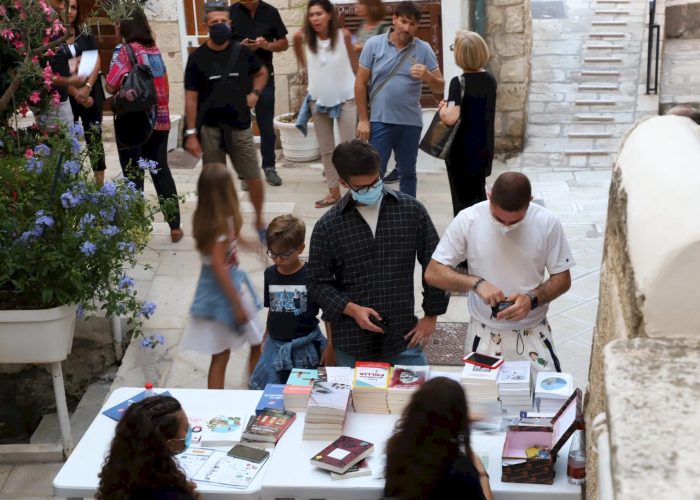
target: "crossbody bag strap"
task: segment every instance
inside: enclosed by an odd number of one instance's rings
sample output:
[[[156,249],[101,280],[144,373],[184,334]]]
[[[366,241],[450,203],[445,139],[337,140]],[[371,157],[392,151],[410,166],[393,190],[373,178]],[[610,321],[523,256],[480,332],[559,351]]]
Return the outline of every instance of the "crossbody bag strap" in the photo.
[[[221,78],[214,86],[210,95],[198,109],[195,126],[198,130],[200,128],[205,114],[209,109],[213,103],[213,99],[217,92],[228,80],[235,64],[238,59],[242,49],[242,45],[237,42],[233,44],[231,53]]]
[[[127,54],[128,55],[131,66],[131,68],[133,68],[138,64],[139,64],[134,51],[130,44],[126,42],[125,46]]]
[[[404,51],[397,62],[392,68],[388,75],[377,85],[374,90],[370,92],[369,97],[370,103],[382,89],[389,81],[398,71],[401,66],[405,61],[408,57],[410,52],[411,52],[410,47],[406,47]]]

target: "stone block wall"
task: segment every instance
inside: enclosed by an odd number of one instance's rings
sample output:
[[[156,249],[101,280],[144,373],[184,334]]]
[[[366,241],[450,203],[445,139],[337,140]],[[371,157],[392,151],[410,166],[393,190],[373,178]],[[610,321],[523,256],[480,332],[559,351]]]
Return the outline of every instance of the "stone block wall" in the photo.
[[[626,396],[608,388],[617,386],[609,380],[603,353],[612,342],[633,340],[643,343],[659,340],[670,345],[681,339],[697,339],[700,326],[695,289],[700,273],[700,225],[690,218],[683,217],[684,207],[692,206],[700,176],[696,160],[700,155],[700,128],[687,118],[665,116],[651,118],[637,124],[624,139],[614,169],[610,191],[603,260],[600,281],[599,304],[596,329],[594,334],[585,411],[587,425],[590,431],[593,417],[606,411],[608,422],[625,422],[625,415],[616,414],[610,403]],[[616,456],[616,439],[622,439],[623,433],[610,425],[610,441],[613,485],[616,492],[627,491],[626,482],[641,480],[624,474]],[[597,498],[597,458],[588,439],[587,499]],[[678,449],[685,436],[674,435],[674,418],[669,418],[666,451]],[[666,393],[657,389],[656,393],[646,394],[646,400],[662,412],[670,402],[666,401]],[[649,422],[648,431],[665,435],[663,430]],[[639,454],[645,455],[646,440],[638,440]],[[682,483],[669,478],[664,485]],[[674,463],[679,470],[690,464]],[[670,492],[667,498],[684,498]],[[656,469],[656,464],[648,463],[649,469]]]
[[[486,4],[486,39],[491,55],[490,68],[498,83],[495,126],[495,149],[501,152],[514,152],[522,149],[527,118],[527,102],[531,73],[532,24],[531,15],[530,0],[488,0]]]

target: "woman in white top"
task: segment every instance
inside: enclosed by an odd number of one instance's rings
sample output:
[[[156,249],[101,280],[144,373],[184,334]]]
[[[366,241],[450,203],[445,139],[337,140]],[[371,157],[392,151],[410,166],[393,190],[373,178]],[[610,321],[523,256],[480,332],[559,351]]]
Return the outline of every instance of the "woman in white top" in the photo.
[[[359,61],[353,49],[350,31],[339,28],[339,24],[333,4],[328,0],[309,0],[304,27],[294,35],[294,50],[299,64],[308,71],[308,94],[315,128],[319,143],[329,193],[315,204],[316,208],[324,208],[335,204],[340,198],[339,176],[332,163],[332,156],[335,146],[333,127],[337,117],[341,142],[354,139],[357,119],[357,113],[354,98],[354,81]]]

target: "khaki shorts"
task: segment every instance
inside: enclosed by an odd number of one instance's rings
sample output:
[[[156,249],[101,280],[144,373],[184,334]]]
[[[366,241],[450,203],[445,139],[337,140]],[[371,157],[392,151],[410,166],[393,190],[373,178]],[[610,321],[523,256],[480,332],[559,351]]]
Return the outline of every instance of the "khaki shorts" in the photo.
[[[240,178],[245,180],[261,179],[261,170],[258,165],[257,155],[251,128],[243,129],[238,129],[230,127],[212,127],[204,125],[201,129],[200,139],[203,155],[203,164],[216,163],[226,164],[226,154],[230,157],[234,169]],[[224,136],[222,141],[222,133]]]

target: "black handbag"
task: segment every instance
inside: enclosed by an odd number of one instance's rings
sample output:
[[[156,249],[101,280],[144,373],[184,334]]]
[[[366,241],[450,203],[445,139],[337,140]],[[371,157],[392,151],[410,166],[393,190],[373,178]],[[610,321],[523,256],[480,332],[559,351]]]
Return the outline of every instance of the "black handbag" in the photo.
[[[125,75],[119,88],[114,96],[114,100],[112,108],[115,115],[147,111],[153,108],[157,103],[157,98],[153,74],[150,67],[145,64],[140,64],[136,58],[133,49],[129,44],[125,44],[125,49],[128,55],[131,65],[130,71]]]
[[[438,110],[434,116],[431,123],[421,141],[418,147],[423,151],[432,156],[443,160],[448,158],[450,150],[461,121],[461,117],[457,119],[456,123],[450,127],[441,121]],[[460,76],[461,97],[460,102],[461,104],[464,98],[465,84],[464,77]]]

